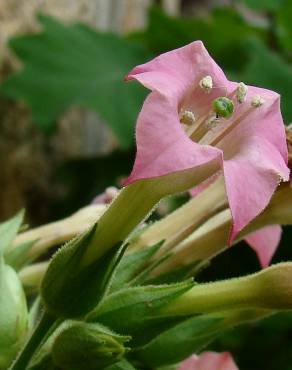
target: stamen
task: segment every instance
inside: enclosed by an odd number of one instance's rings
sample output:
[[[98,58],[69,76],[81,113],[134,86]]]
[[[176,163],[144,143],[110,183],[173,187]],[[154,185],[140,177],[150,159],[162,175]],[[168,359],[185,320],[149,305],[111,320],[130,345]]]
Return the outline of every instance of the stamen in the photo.
[[[256,94],[257,95],[254,95],[251,101],[251,106],[257,108],[262,106],[265,102],[265,101],[260,95]]]
[[[238,102],[241,103],[245,102],[247,94],[248,88],[243,82],[240,82],[237,87],[236,92],[236,97]]]
[[[201,88],[207,92],[211,92],[210,91],[213,87],[213,81],[211,76],[208,75],[204,77],[200,80],[199,85]]]
[[[183,111],[182,116],[181,114],[180,122],[188,126],[190,126],[194,124],[196,120],[195,116],[193,112],[189,111],[185,110],[187,111]]]

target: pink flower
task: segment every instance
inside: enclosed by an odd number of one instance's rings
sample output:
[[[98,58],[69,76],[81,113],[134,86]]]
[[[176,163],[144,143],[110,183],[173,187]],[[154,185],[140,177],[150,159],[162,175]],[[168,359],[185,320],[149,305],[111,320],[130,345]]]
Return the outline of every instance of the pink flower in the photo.
[[[189,188],[198,184],[219,172],[223,172],[227,196],[233,219],[233,224],[229,239],[230,244],[239,232],[266,207],[280,180],[288,181],[289,171],[287,167],[287,150],[284,127],[280,111],[280,99],[278,94],[272,91],[229,81],[220,68],[209,55],[202,42],[196,41],[186,46],[161,55],[145,64],[135,67],[125,79],[130,80],[135,79],[152,91],[146,99],[139,115],[136,129],[137,151],[134,167],[125,184],[129,184],[139,180],[167,176],[169,192],[180,191],[184,182]],[[227,99],[213,101],[219,97],[227,97]]]
[[[209,352],[204,352],[198,356],[194,355],[190,357],[181,364],[178,370],[239,370],[235,363],[230,353],[226,352],[221,353]]]

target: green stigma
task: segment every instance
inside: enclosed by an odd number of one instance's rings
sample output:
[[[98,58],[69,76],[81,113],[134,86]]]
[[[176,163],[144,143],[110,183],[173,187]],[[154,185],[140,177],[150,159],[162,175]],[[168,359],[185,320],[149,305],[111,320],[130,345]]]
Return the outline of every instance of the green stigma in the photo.
[[[228,118],[231,116],[234,110],[234,106],[233,101],[226,97],[219,97],[215,99],[212,104],[215,112],[219,117]]]

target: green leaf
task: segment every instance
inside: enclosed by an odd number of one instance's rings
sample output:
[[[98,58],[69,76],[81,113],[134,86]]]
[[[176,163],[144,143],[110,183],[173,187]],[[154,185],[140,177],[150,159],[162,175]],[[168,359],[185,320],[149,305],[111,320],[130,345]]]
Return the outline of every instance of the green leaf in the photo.
[[[185,282],[171,285],[149,286],[132,287],[120,290],[107,296],[89,316],[89,320],[101,323],[120,333],[124,333],[130,335],[139,335],[139,333],[147,337],[147,330],[154,331],[150,324],[155,323],[154,327],[161,323],[164,325],[165,319],[167,323],[171,321],[171,318],[166,318],[160,313],[160,309],[174,299],[188,290],[193,286],[192,279]]]
[[[292,67],[284,62],[279,56],[265,47],[262,43],[257,40],[251,40],[248,44],[248,48],[250,56],[250,60],[240,77],[246,83],[271,89],[281,94],[282,98],[281,105],[282,103],[282,113],[287,124],[292,121],[292,107],[291,103],[292,99]]]
[[[14,38],[10,42],[10,46],[23,63],[23,70],[13,75],[5,81],[0,90],[4,94],[15,99],[25,100],[31,108],[35,122],[40,128],[47,132],[51,132],[59,115],[71,105],[79,105],[96,112],[108,123],[123,147],[129,147],[133,142],[133,129],[135,121],[145,94],[144,89],[136,83],[125,84],[122,79],[134,66],[143,62],[146,56],[145,52],[135,44],[116,35],[101,33],[83,24],[63,25],[50,16],[40,16],[39,21],[45,29],[39,34]]]
[[[217,317],[204,315],[190,318],[162,333],[141,349],[136,351],[134,355],[135,359],[149,366],[154,367],[163,366],[177,363],[181,361],[192,354],[201,350],[202,346],[208,343],[218,332],[217,325],[222,319]]]
[[[103,297],[109,287],[110,282],[116,266],[120,257],[124,250],[120,243],[112,248],[99,259],[86,266],[82,266],[80,262],[90,243],[96,229],[96,224],[90,230],[69,242],[56,252],[51,262],[43,279],[41,287],[41,295],[47,310],[58,317],[71,318],[77,318],[85,315],[93,309]]]
[[[24,215],[24,211],[22,209],[21,211],[17,213],[14,217],[0,224],[0,255],[4,255],[3,254],[12,243],[18,232],[23,220]]]
[[[163,242],[158,243],[153,246],[144,249],[124,255],[116,269],[111,286],[112,291],[122,288],[127,283],[130,281],[142,271],[147,262],[158,250],[161,246]]]

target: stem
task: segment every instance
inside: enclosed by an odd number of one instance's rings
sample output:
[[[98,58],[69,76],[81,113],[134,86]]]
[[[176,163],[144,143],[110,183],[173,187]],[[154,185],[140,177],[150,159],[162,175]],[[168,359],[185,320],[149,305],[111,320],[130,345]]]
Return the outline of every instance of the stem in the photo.
[[[10,368],[10,370],[25,370],[30,361],[34,354],[41,344],[45,336],[55,322],[56,318],[52,316],[45,311],[42,316],[42,317],[35,330],[16,360]]]
[[[20,278],[23,285],[26,290],[32,290],[37,289],[39,288],[41,283],[49,264],[49,261],[43,261],[45,262],[40,262],[26,266],[19,271],[19,278]]]

